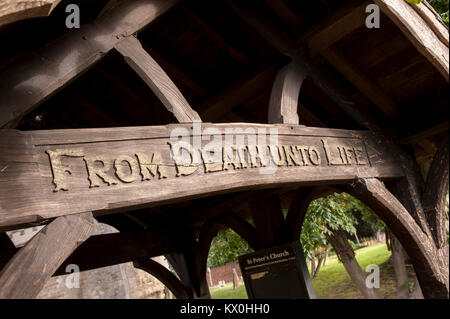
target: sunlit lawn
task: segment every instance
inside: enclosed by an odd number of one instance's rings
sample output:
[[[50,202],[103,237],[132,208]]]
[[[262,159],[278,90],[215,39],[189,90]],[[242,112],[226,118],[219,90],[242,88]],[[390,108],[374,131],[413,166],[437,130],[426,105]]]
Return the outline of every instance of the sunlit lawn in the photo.
[[[336,256],[332,256],[327,259],[326,265],[322,267],[318,275],[312,280],[317,297],[321,299],[327,298],[340,299],[361,298],[363,297],[353,284],[342,263],[337,260]],[[357,260],[364,271],[368,264],[380,265],[380,290],[384,298],[395,298],[396,293],[394,272],[391,264],[385,262],[389,259],[391,252],[387,250],[386,244],[382,243],[359,249],[355,252]],[[211,295],[213,299],[243,299],[248,298],[243,283],[234,291],[231,283],[224,287],[211,289]]]

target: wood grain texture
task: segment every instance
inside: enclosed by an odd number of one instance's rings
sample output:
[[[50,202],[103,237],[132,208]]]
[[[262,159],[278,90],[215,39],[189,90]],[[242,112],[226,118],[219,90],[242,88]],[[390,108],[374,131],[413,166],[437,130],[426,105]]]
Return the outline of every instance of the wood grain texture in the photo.
[[[420,3],[412,6],[412,7],[422,18],[427,24],[434,32],[441,41],[448,47],[449,45],[449,30],[447,26],[443,23],[442,19],[439,15],[427,1],[424,1]]]
[[[298,107],[298,100],[302,83],[306,76],[307,75],[301,73],[302,70],[292,62],[278,72],[273,85],[269,103],[268,122],[269,123],[299,124]]]
[[[3,269],[0,274],[0,298],[20,298],[27,299],[36,297],[47,281],[70,254],[93,233],[94,227],[92,213],[85,213],[60,217],[56,219],[44,228],[23,247],[14,256]]]
[[[310,50],[311,54],[317,54],[323,51],[353,31],[364,25],[367,14],[366,11],[366,6],[371,2],[367,1],[357,1],[357,3],[348,3],[338,10],[334,12],[316,25],[312,29],[308,31],[299,38],[298,42],[306,42]]]
[[[0,26],[24,19],[47,16],[52,12],[55,7],[59,4],[61,0],[46,0],[42,1],[34,0],[3,0],[0,4]]]
[[[391,98],[373,81],[367,76],[342,53],[336,48],[331,47],[321,53],[327,60],[333,66],[342,74],[371,101],[385,114],[390,118],[397,117],[400,113],[397,107]]]
[[[120,42],[123,38],[139,31],[176,4],[176,0],[134,0],[125,1],[104,15],[94,23],[84,26],[71,32],[38,51],[33,58],[7,70],[0,75],[0,94],[2,98],[0,102],[0,127],[4,127],[9,122],[16,120],[31,111],[50,96],[90,68],[110,51],[116,43]]]
[[[432,238],[423,231],[408,211],[396,197],[386,189],[384,185],[378,180],[373,179],[361,179],[350,188],[344,189],[348,192],[362,201],[367,205],[389,226],[391,230],[400,241],[402,245],[412,260],[417,275],[425,298],[448,298],[449,291],[448,280],[448,268],[442,267],[440,262],[442,252],[437,249]]]
[[[186,123],[196,121],[200,121],[199,115],[191,107],[177,87],[158,64],[143,48],[139,40],[133,36],[129,36],[124,39],[115,45],[115,48],[124,56],[125,60],[152,90],[165,106],[169,112],[171,112],[180,123]]]
[[[86,129],[20,132],[13,130],[0,130],[0,227],[5,230],[23,224],[41,222],[47,219],[68,214],[90,211],[97,213],[110,213],[173,202],[221,193],[293,185],[309,185],[350,182],[360,177],[397,178],[404,175],[396,161],[369,132],[318,128],[308,128],[303,126],[232,123],[228,124],[202,124],[201,129],[194,131],[193,125],[181,124],[164,126],[96,129]],[[233,133],[226,136],[243,141],[236,144],[244,147],[242,164],[224,166],[221,159],[207,167],[200,152],[208,144],[212,134],[225,143],[226,131]],[[170,141],[178,141],[178,137],[170,139],[173,132],[182,132],[191,136],[191,143],[203,138],[191,153],[191,165],[188,173],[179,174],[183,166],[172,159]],[[262,160],[271,166],[262,167],[254,152],[250,154],[247,149],[249,136],[255,138],[258,132],[264,132],[266,146],[261,149]],[[344,149],[356,148],[361,160],[359,165],[354,155],[345,160]],[[275,142],[269,140],[269,132],[278,132]],[[218,170],[210,171],[213,164],[220,165]],[[150,162],[159,163],[159,172]],[[193,162],[194,152],[199,162]],[[238,160],[237,150],[232,156]],[[200,132],[209,132],[201,137]],[[268,144],[273,145],[270,153]],[[327,153],[324,143],[329,147]]]
[[[449,81],[449,47],[443,43],[433,30],[426,22],[412,7],[415,4],[409,4],[405,1],[401,0],[376,0],[374,1],[381,9],[401,30],[408,38],[420,53],[431,62],[438,71]]]
[[[136,231],[123,231],[116,233],[91,236],[83,243],[63,262],[54,275],[66,275],[66,265],[74,264],[79,265],[80,271],[84,271],[133,261],[139,259],[146,259],[170,253],[176,251],[176,245],[171,239],[175,233],[162,230],[157,232],[153,232],[142,230]]]
[[[133,262],[135,268],[145,271],[156,278],[168,288],[174,295],[178,299],[188,299],[189,297],[183,285],[179,279],[171,272],[166,268],[157,262],[153,260],[149,259],[140,259]]]
[[[440,248],[446,245],[448,251],[448,242],[446,238],[445,219],[445,202],[448,191],[449,183],[449,143],[448,136],[434,157],[429,170],[424,193],[422,197],[422,201],[425,215],[427,219],[432,234],[436,244]]]

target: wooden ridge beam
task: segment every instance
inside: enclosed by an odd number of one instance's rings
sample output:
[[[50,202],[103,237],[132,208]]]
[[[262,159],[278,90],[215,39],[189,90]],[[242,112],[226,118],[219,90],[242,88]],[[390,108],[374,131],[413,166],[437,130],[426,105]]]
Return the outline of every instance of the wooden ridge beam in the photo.
[[[91,67],[97,62],[125,37],[135,33],[139,31],[178,3],[178,0],[129,0],[120,4],[93,23],[71,32],[36,52],[34,57],[22,64],[10,68],[0,75],[0,127],[5,127],[9,122],[13,123],[32,110],[55,93]]]
[[[125,60],[150,88],[161,101],[170,113],[171,112],[180,123],[187,123],[195,121],[200,121],[200,117],[191,107],[177,87],[158,64],[143,48],[139,40],[132,36],[128,36],[113,47],[124,56]]]
[[[93,233],[94,227],[92,213],[85,213],[59,217],[57,218],[44,228],[28,242],[25,246],[20,249],[4,267],[0,273],[0,299],[6,298],[11,299],[17,298],[24,299],[35,298],[44,286],[46,282],[73,251]]]

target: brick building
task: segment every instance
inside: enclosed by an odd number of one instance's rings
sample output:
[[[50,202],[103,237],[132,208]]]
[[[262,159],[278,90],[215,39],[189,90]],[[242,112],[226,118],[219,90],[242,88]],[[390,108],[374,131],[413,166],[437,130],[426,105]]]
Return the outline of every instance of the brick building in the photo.
[[[207,276],[208,286],[211,287],[218,286],[220,281],[224,281],[225,283],[229,283],[233,281],[233,269],[235,269],[239,279],[242,283],[242,276],[240,268],[238,264],[236,263],[230,263],[225,265],[217,267],[212,268],[208,268],[207,272]]]

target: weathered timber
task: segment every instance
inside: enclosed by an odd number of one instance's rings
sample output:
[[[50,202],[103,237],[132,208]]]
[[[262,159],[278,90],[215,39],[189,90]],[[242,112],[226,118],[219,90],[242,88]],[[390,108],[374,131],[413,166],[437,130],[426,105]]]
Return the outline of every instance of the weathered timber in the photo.
[[[448,268],[443,268],[440,261],[441,258],[432,238],[425,233],[423,231],[399,200],[392,193],[391,194],[379,180],[371,178],[372,179],[362,179],[349,188],[343,188],[348,192],[362,201],[367,205],[387,224],[398,239],[411,259],[420,283],[425,298],[448,298]]]
[[[442,123],[420,132],[411,136],[399,140],[400,143],[405,144],[409,144],[416,143],[429,137],[446,132],[449,128],[449,121],[446,121]]]
[[[250,206],[253,220],[254,221],[260,248],[268,248],[276,246],[289,241],[286,231],[286,227],[279,199],[277,196],[264,197],[261,192],[257,192],[250,202]]]
[[[1,250],[0,257],[0,271],[14,255],[17,251],[16,247],[15,246],[5,231],[4,233],[0,233],[0,252]]]
[[[96,213],[115,212],[222,193],[287,185],[306,185],[348,183],[358,178],[371,177],[390,179],[403,176],[403,171],[396,163],[396,159],[375,140],[370,132],[317,128],[290,125],[234,124],[205,124],[197,123],[193,125],[182,124],[146,127],[39,131],[20,132],[15,130],[0,130],[0,229],[8,230],[23,224],[36,223],[59,216],[88,211]],[[220,142],[214,157],[208,151],[215,151],[205,146],[212,139]],[[181,141],[179,134],[186,137]]]
[[[55,7],[59,4],[61,0],[48,0],[44,1],[28,0],[3,0],[0,6],[0,26],[24,19],[47,16],[52,12]]]
[[[93,233],[94,227],[92,213],[83,213],[59,217],[44,228],[23,247],[14,256],[0,272],[0,298],[20,298],[26,299],[36,297],[47,281],[70,254],[84,241]]]
[[[159,280],[172,292],[177,299],[188,299],[189,297],[183,285],[179,279],[171,272],[166,268],[157,262],[153,260],[149,259],[140,259],[133,262],[135,268],[145,271]]]
[[[298,42],[306,42],[312,54],[316,54],[325,50],[353,31],[364,25],[367,16],[366,9],[367,5],[371,3],[368,1],[357,1],[356,6],[354,2],[347,4],[324,19],[304,34],[299,37]]]
[[[175,243],[171,239],[170,233],[165,231],[151,232],[143,230],[137,231],[127,231],[116,233],[91,236],[74,251],[58,269],[54,275],[62,275],[66,274],[66,265],[75,264],[79,266],[80,271],[84,271],[134,261],[140,259],[146,259],[171,253],[177,250]]]
[[[158,64],[143,48],[139,40],[133,36],[129,36],[116,44],[115,47],[124,57],[126,61],[152,90],[165,106],[169,112],[173,113],[176,119],[181,123],[186,122],[200,121],[200,117],[191,107],[177,87]]]
[[[425,214],[437,247],[440,248],[447,245],[447,253],[448,251],[448,242],[446,236],[445,223],[445,201],[448,190],[449,182],[449,143],[448,136],[435,155],[429,170],[424,193],[422,197],[422,202]]]
[[[302,70],[295,65],[295,63],[290,63],[278,72],[273,85],[270,99],[268,117],[268,123],[299,124],[298,107],[298,100],[302,83],[306,76],[307,75],[301,73]]]
[[[251,247],[255,250],[259,249],[259,244],[256,230],[252,225],[243,218],[232,213],[228,213],[219,217],[216,221],[226,227],[231,229],[244,239],[249,245]]]
[[[420,194],[421,185],[419,171],[414,168],[415,164],[409,155],[407,154],[394,143],[391,133],[378,120],[373,113],[362,110],[361,105],[354,97],[354,91],[339,78],[332,70],[310,58],[308,54],[293,44],[293,40],[278,28],[269,25],[265,23],[253,12],[244,9],[232,1],[228,0],[227,4],[245,21],[273,46],[278,50],[292,58],[300,66],[304,69],[304,73],[311,77],[317,86],[321,88],[334,102],[360,125],[367,128],[372,131],[378,142],[378,147],[384,147],[386,152],[396,155],[399,161],[404,164],[405,173],[408,177],[409,187],[407,191],[411,193],[410,198],[415,198],[415,194]],[[414,209],[409,211],[422,228],[426,230],[428,226],[425,221],[423,211],[417,197],[416,201],[410,204]]]
[[[385,114],[389,117],[396,117],[400,113],[397,107],[393,101],[375,82],[370,79],[356,66],[338,49],[334,47],[331,47],[321,53],[327,60],[331,64],[342,74]]]
[[[418,13],[411,7],[416,4],[409,4],[405,1],[399,0],[374,0],[375,3],[380,6],[381,10],[397,25],[408,38],[420,53],[433,64],[438,71],[449,81],[449,47],[441,41],[439,36],[434,32],[433,28],[429,26],[419,13]]]
[[[195,270],[196,282],[195,297],[202,299],[209,299],[211,298],[207,281],[206,277],[207,267],[207,261],[212,240],[217,234],[219,230],[223,228],[223,226],[219,224],[213,222],[209,222],[202,226],[199,231],[199,235],[197,240],[197,244],[195,250]]]
[[[411,6],[422,18],[426,23],[434,32],[441,41],[448,47],[449,45],[449,31],[447,26],[443,22],[440,16],[428,2],[422,2]]]
[[[209,222],[202,226],[198,231],[198,237],[194,232],[186,230],[183,235],[178,237],[179,242],[183,248],[178,252],[166,255],[166,257],[180,278],[186,291],[190,298],[199,299],[210,299],[210,295],[206,277],[206,271],[207,259],[212,239],[216,236],[217,232],[224,226],[214,222]]]
[[[173,0],[134,0],[130,1],[124,1],[115,8],[108,12],[94,23],[75,30],[45,47],[35,53],[33,58],[7,70],[0,77],[0,94],[2,98],[0,102],[0,127],[4,127],[9,122],[15,121],[31,111],[57,91],[91,67],[103,57],[119,42],[125,37],[136,33],[175,5],[179,1]]]

